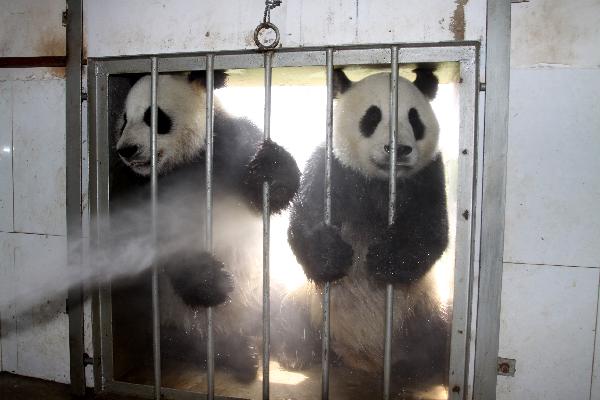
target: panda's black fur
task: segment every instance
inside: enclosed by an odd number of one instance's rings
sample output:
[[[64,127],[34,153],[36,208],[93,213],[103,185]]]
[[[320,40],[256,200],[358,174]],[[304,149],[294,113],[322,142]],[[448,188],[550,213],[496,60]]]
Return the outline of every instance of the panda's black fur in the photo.
[[[205,231],[206,181],[206,153],[203,145],[183,159],[172,161],[158,174],[158,246],[155,264],[163,272],[161,282],[161,339],[163,356],[197,362],[205,360],[205,320],[199,317],[207,306],[219,306],[215,312],[215,331],[216,365],[230,370],[239,379],[246,381],[254,379],[258,367],[256,354],[258,347],[253,338],[259,337],[262,305],[260,286],[262,270],[256,252],[260,252],[260,240],[263,181],[270,182],[270,211],[275,214],[287,207],[299,186],[300,173],[295,161],[287,151],[272,141],[263,141],[261,131],[246,119],[232,117],[216,104],[214,116],[213,167],[214,229],[218,230],[222,221],[230,225],[226,229],[243,231],[231,241],[215,232],[214,255],[202,250]],[[131,236],[147,234],[151,221],[131,221],[148,211],[149,178],[134,172],[136,152],[123,149],[137,145],[147,137],[146,103],[135,109],[135,116],[125,114],[116,125],[115,150],[120,156],[114,157],[111,192],[112,229],[125,231],[132,229]],[[178,130],[180,112],[161,108],[161,97],[176,110],[178,104],[190,99],[176,93],[178,88],[194,85],[193,96],[205,96],[203,73],[187,74],[187,81],[180,75],[159,77],[159,109],[169,121],[169,129]],[[151,308],[146,297],[142,300],[126,294],[132,290],[130,284],[121,296],[131,307],[122,318],[126,326],[134,324],[130,311],[145,312],[133,318],[137,320]],[[201,123],[186,126],[185,134],[191,136],[175,146],[191,145],[204,128],[203,117]],[[215,72],[215,89],[224,83],[224,74]],[[128,95],[146,99],[145,93],[134,92],[135,86]],[[164,130],[159,133],[159,141],[172,133]],[[136,122],[140,134],[131,133]],[[174,85],[174,93],[169,93],[168,84]],[[159,145],[158,153],[169,151]],[[194,133],[189,126],[200,127]],[[127,133],[131,138],[122,138]]]
[[[312,284],[290,297],[282,306],[282,317],[293,314],[300,316],[280,327],[287,338],[281,351],[288,356],[283,363],[289,367],[299,368],[310,364],[320,358],[320,295],[323,282],[332,282],[331,301],[331,332],[332,350],[346,365],[380,376],[382,364],[385,283],[393,283],[395,288],[392,380],[398,390],[402,388],[444,383],[448,356],[448,322],[444,307],[436,298],[431,269],[449,244],[444,171],[441,155],[435,150],[421,156],[429,158],[414,172],[396,178],[396,216],[393,224],[388,227],[389,179],[376,176],[368,176],[359,169],[350,168],[355,161],[349,156],[342,162],[336,153],[335,137],[355,134],[334,129],[334,153],[331,165],[331,226],[324,224],[326,147],[317,148],[304,171],[299,191],[292,204],[288,239],[294,253]],[[363,113],[371,120],[355,128],[367,141],[380,121],[386,122],[390,115],[377,115],[368,109],[370,96],[389,99],[389,94],[369,94],[364,87],[358,95],[365,96],[363,109],[338,110],[336,117],[359,118]],[[439,82],[430,69],[417,69],[415,85],[421,92],[400,90],[399,98],[423,97],[427,102],[435,96]],[[334,89],[337,99],[353,95],[351,82],[340,69],[334,73]],[[437,126],[428,128],[407,105],[407,115],[399,115],[399,119],[405,118],[407,126],[433,134]],[[389,73],[377,78],[389,92]],[[411,109],[424,111],[423,101],[419,100]],[[301,326],[310,328],[300,334]]]

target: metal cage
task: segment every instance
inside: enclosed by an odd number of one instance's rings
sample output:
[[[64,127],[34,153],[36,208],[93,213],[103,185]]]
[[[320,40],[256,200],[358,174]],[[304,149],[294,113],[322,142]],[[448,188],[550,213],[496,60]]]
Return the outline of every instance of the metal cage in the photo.
[[[109,214],[109,161],[110,140],[108,112],[109,78],[113,74],[151,73],[151,131],[150,135],[152,154],[151,197],[152,210],[156,212],[157,177],[156,172],[157,78],[159,73],[182,71],[207,70],[207,111],[206,115],[207,145],[207,248],[211,249],[211,195],[213,112],[213,70],[218,69],[264,68],[265,79],[264,138],[269,139],[271,104],[271,72],[274,67],[325,66],[327,73],[327,119],[322,123],[327,146],[326,184],[329,192],[332,139],[332,77],[334,65],[355,65],[390,64],[392,72],[390,104],[394,105],[397,97],[398,64],[458,62],[460,78],[458,87],[460,102],[459,139],[459,155],[457,173],[456,236],[453,309],[451,325],[449,379],[449,398],[456,400],[466,398],[468,374],[471,322],[471,296],[473,285],[473,266],[476,250],[474,243],[475,221],[480,199],[476,198],[476,170],[481,161],[481,156],[477,151],[478,70],[479,44],[474,42],[426,45],[393,44],[389,45],[339,46],[324,48],[279,49],[263,53],[252,51],[222,52],[174,55],[160,55],[97,59],[90,59],[88,71],[89,115],[89,189],[92,243],[102,241],[106,227],[99,223],[101,217]],[[154,377],[154,387],[116,381],[113,374],[112,317],[110,282],[106,282],[93,297],[94,378],[96,388],[110,392],[177,399],[214,398],[214,352],[211,332],[212,312],[208,310],[207,321],[209,334],[207,355],[208,391],[206,395],[161,387],[157,270],[152,274]],[[263,398],[269,398],[269,219],[268,201],[264,200],[263,222]],[[322,383],[322,399],[329,398],[329,284],[323,294]],[[392,285],[387,285],[385,349],[383,385],[384,398],[389,398],[392,321]],[[390,222],[394,214],[394,179],[390,179]],[[392,107],[390,137],[393,141],[397,108]],[[326,223],[330,222],[331,201],[326,195],[325,213]],[[263,199],[268,200],[269,188],[267,183],[263,189]],[[391,146],[391,157],[395,157],[396,146]]]

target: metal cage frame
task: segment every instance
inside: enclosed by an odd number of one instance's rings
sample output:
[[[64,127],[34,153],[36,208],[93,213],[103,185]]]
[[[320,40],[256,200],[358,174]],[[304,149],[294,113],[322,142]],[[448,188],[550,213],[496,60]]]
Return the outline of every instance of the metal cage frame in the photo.
[[[264,138],[269,139],[270,123],[271,68],[298,66],[322,66],[327,68],[327,119],[323,125],[327,146],[328,160],[331,159],[332,111],[332,75],[334,65],[390,64],[392,70],[390,103],[395,104],[397,93],[398,64],[456,62],[460,64],[459,101],[459,153],[457,173],[456,238],[453,302],[450,349],[449,382],[449,398],[453,400],[466,399],[469,374],[472,291],[477,282],[473,282],[473,269],[478,250],[475,239],[477,217],[483,207],[478,193],[477,169],[482,167],[483,154],[477,154],[479,136],[483,131],[477,127],[479,87],[479,42],[450,42],[430,44],[388,44],[279,49],[263,53],[251,50],[88,59],[89,198],[91,221],[90,237],[93,243],[101,240],[105,228],[99,222],[102,216],[109,214],[109,145],[110,141],[108,103],[109,77],[114,74],[141,73],[151,74],[151,130],[150,138],[152,147],[151,201],[155,213],[157,187],[156,174],[156,152],[157,78],[159,73],[200,70],[207,70],[207,213],[210,221],[211,194],[213,101],[213,70],[218,69],[265,68],[265,115]],[[106,282],[93,296],[94,383],[97,389],[115,393],[140,395],[145,397],[181,399],[214,398],[214,372],[211,334],[208,341],[208,394],[203,394],[160,387],[160,356],[157,273],[153,270],[153,324],[155,385],[151,386],[115,381],[113,376],[112,331],[110,283]],[[269,211],[263,208],[264,237],[263,289],[263,398],[269,399],[269,267],[268,263]],[[323,332],[322,399],[329,397],[329,285],[323,297]],[[383,385],[385,399],[389,398],[390,369],[391,307],[392,286],[388,285],[387,292],[385,352]],[[328,224],[331,206],[327,200],[325,217]],[[391,123],[397,119],[397,109],[392,107]],[[394,217],[393,195],[390,202],[390,219]],[[207,248],[211,247],[210,222],[208,228]],[[269,189],[265,183],[263,199],[268,199]],[[207,315],[209,329],[211,324],[210,309]],[[395,146],[391,146],[391,157],[395,157]],[[329,167],[326,171],[326,180],[329,181]],[[396,191],[391,183],[390,195]]]

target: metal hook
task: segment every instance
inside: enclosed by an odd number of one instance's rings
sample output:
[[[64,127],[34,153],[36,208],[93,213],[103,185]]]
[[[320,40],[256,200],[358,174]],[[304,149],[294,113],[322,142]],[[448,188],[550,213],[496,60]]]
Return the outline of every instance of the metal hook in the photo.
[[[256,28],[254,32],[254,41],[257,46],[260,50],[270,50],[275,48],[278,46],[280,39],[280,34],[278,29],[273,23],[269,22],[261,22]],[[271,30],[276,34],[275,38],[272,43],[268,44],[262,43],[259,37],[260,33],[267,30]]]

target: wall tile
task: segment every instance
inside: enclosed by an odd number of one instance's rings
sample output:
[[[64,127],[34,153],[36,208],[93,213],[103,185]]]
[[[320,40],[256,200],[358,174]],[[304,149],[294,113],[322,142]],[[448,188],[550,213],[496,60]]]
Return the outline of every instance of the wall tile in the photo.
[[[0,259],[0,272],[2,279],[0,286],[2,290],[0,313],[2,320],[2,368],[7,371],[23,375],[67,383],[69,378],[68,316],[65,309],[66,293],[40,293],[38,289],[28,290],[32,285],[50,277],[45,277],[39,267],[46,260],[50,260],[54,264],[66,265],[66,241],[65,237],[11,233],[1,233],[0,238],[0,246],[2,246],[2,255]],[[15,298],[15,293],[28,295]]]
[[[600,98],[597,91],[600,86],[600,69],[591,70],[577,69],[511,69],[510,116],[507,170],[505,245],[504,260],[508,262],[596,267],[600,267],[600,247],[597,242],[600,235],[600,214],[598,210],[600,195],[600,180],[597,175],[600,170],[600,158],[597,153],[600,148]]]
[[[8,232],[13,230],[13,203],[12,158],[12,82],[0,82],[0,231]]]
[[[63,80],[45,80],[43,81],[24,81],[14,82],[14,98],[13,129],[14,151],[13,155],[15,231],[29,233],[66,235],[65,196],[66,185],[65,169],[65,85]]]
[[[505,264],[503,280],[499,357],[516,359],[516,372],[514,377],[498,376],[497,400],[548,400],[589,399],[596,322],[599,270],[591,268],[555,267]]]

